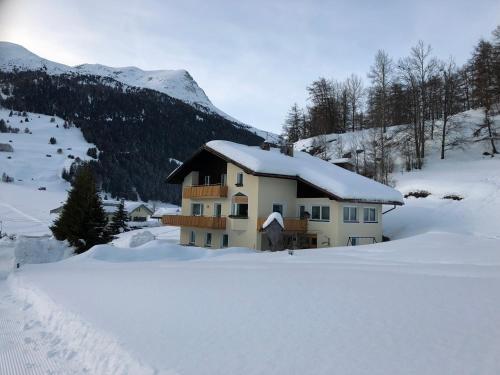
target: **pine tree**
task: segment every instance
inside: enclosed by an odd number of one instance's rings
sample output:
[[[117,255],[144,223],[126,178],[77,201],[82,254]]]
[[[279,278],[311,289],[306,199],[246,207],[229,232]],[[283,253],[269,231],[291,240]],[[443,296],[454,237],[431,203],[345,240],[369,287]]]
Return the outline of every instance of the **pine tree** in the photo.
[[[302,110],[300,109],[296,103],[292,107],[288,113],[287,117],[283,126],[283,135],[289,143],[293,143],[298,141],[303,136],[302,132],[303,132],[302,126],[303,116]]]
[[[486,130],[487,135],[482,139],[490,141],[493,155],[498,153],[495,143],[497,135],[490,119],[490,111],[494,102],[494,73],[493,69],[494,63],[493,48],[492,44],[481,39],[475,49],[472,60],[473,82],[473,96],[476,102],[476,104],[484,107],[484,122],[478,128],[477,135]]]
[[[89,167],[86,166],[79,169],[78,173],[75,178],[72,190],[69,193],[68,198],[59,217],[50,228],[57,240],[67,240],[72,246],[76,248],[76,252],[80,254],[91,248],[92,246],[109,242],[111,238],[105,229],[107,223],[105,214],[96,186],[94,178]]]
[[[112,235],[116,235],[120,233],[128,231],[129,229],[127,222],[128,220],[128,214],[124,206],[124,201],[122,200],[114,214],[111,222],[108,226],[107,231]]]

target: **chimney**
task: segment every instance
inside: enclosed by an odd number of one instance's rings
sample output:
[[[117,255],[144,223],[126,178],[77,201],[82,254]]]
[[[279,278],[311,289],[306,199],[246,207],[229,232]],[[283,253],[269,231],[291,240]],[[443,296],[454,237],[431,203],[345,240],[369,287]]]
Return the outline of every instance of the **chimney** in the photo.
[[[294,149],[294,148],[292,143],[288,143],[283,145],[280,147],[280,152],[285,155],[288,156],[293,157]]]

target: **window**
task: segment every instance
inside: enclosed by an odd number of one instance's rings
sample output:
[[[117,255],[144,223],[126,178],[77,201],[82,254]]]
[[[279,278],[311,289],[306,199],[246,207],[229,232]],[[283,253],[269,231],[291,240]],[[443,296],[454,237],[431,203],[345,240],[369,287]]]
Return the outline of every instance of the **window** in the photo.
[[[211,247],[212,241],[212,233],[206,233],[205,240],[205,246],[207,247]]]
[[[330,207],[328,206],[322,206],[321,209],[321,220],[328,221],[330,220]]]
[[[210,176],[206,176],[205,175],[204,180],[205,185],[210,185]]]
[[[193,203],[192,206],[192,216],[203,216],[203,204],[201,203]]]
[[[343,210],[343,218],[344,222],[357,222],[357,207],[344,207]]]
[[[357,239],[356,237],[352,237],[351,240],[351,244],[352,246],[356,246],[357,244]]]
[[[222,238],[222,242],[221,247],[228,247],[228,234],[223,234]]]
[[[195,245],[196,235],[194,231],[191,231],[190,233],[189,244],[191,245]]]
[[[375,208],[364,208],[364,222],[373,223],[377,223],[376,210]]]
[[[225,174],[221,174],[221,185],[224,186],[227,184],[227,175]]]
[[[330,207],[328,206],[312,206],[311,210],[312,214],[311,216],[311,220],[325,221],[329,221],[330,219]]]
[[[281,214],[283,217],[283,204],[273,203],[272,208],[272,212],[277,212]]]
[[[242,172],[238,172],[237,175],[237,180],[236,185],[239,186],[243,186],[243,174]]]
[[[214,216],[217,217],[221,217],[222,215],[222,204],[220,203],[215,203],[214,206]]]
[[[233,216],[242,217],[248,217],[248,204],[243,204],[233,203],[232,206],[232,214]]]
[[[297,208],[297,216],[301,219],[305,218],[306,208],[306,206],[304,205],[298,205]]]

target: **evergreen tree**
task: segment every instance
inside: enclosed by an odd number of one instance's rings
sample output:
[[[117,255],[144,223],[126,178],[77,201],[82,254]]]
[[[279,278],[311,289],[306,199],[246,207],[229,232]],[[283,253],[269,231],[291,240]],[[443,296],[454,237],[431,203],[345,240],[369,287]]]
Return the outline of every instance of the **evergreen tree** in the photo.
[[[112,235],[116,235],[120,233],[128,231],[129,229],[127,222],[128,220],[128,214],[124,206],[124,201],[122,200],[114,214],[111,222],[108,226],[108,232]]]
[[[72,190],[69,193],[68,198],[59,217],[50,228],[57,240],[66,240],[75,248],[77,253],[82,253],[91,248],[92,246],[109,242],[111,238],[105,229],[107,223],[105,213],[99,196],[97,190],[94,178],[89,167],[84,167],[79,169],[78,173],[75,178]]]
[[[283,136],[286,138],[287,142],[292,143],[296,142],[303,137],[303,128],[302,130],[303,115],[302,111],[296,103],[291,107],[283,126]]]
[[[494,63],[493,45],[481,39],[475,49],[472,59],[473,85],[473,96],[477,104],[484,107],[484,122],[478,128],[476,135],[480,135],[485,130],[487,135],[482,139],[490,141],[493,155],[498,153],[495,143],[497,135],[490,119],[490,111],[493,105],[495,96],[494,91]]]

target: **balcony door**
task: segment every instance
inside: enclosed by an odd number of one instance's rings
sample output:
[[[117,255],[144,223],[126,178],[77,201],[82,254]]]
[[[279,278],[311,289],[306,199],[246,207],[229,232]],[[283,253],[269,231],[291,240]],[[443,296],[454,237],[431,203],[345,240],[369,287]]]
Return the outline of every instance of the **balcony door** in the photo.
[[[220,203],[215,203],[214,206],[214,217],[221,217],[222,215],[222,204]]]

